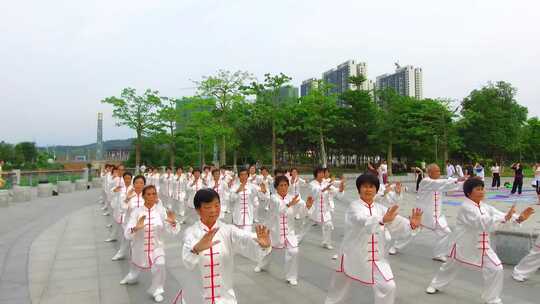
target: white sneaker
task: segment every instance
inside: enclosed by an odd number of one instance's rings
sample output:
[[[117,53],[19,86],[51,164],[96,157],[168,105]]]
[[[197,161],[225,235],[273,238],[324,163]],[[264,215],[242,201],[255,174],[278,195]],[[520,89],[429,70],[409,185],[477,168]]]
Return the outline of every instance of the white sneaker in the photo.
[[[296,220],[300,220],[300,214],[296,214],[295,218]]]
[[[512,277],[513,279],[518,282],[522,282],[526,281],[526,278],[520,275],[518,275],[514,273],[513,272]]]
[[[431,286],[430,286],[426,289],[426,293],[429,294],[434,294],[438,292],[439,290]]]
[[[112,228],[112,224],[108,224],[107,226],[106,224],[106,228]]]
[[[256,223],[259,223],[259,219],[254,219],[255,224]]]
[[[391,246],[388,251],[388,254],[391,255],[396,255],[397,253],[397,249],[393,246]]]
[[[297,280],[295,279],[290,279],[292,280],[287,280],[288,283],[292,286],[297,286],[298,284]]]
[[[120,281],[120,285],[129,285],[136,284],[137,282],[136,280],[132,281],[134,280],[129,280],[126,275],[126,277]]]
[[[164,299],[164,298],[161,294],[158,294],[154,295],[154,301],[159,303],[163,301]]]
[[[105,242],[113,242],[117,241],[117,240],[113,238],[109,238],[104,241]]]
[[[333,260],[337,260],[338,256],[337,254],[334,254],[332,257]]]
[[[125,257],[124,255],[117,253],[118,254],[114,254],[116,255],[112,257],[112,261],[115,261],[124,259]]]
[[[334,248],[331,244],[327,244],[325,242],[322,246],[322,247],[327,249],[330,250],[334,249]]]
[[[106,212],[101,215],[105,216],[109,216],[111,214],[108,212]]]
[[[254,268],[254,272],[259,273],[262,271],[262,268],[258,266],[257,266]]]
[[[433,257],[432,260],[441,262],[445,263],[447,260],[447,258],[443,256],[438,256],[440,257]]]

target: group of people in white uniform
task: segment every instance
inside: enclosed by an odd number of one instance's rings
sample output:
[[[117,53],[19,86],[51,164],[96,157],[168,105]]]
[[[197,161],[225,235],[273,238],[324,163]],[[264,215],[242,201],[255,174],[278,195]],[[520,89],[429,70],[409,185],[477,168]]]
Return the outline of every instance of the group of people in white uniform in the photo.
[[[104,215],[111,215],[109,242],[118,240],[119,248],[112,260],[130,259],[130,269],[119,284],[135,284],[142,270],[151,272],[152,282],[148,292],[156,302],[162,302],[166,275],[164,241],[164,234],[177,236],[182,245],[181,257],[187,276],[175,303],[237,303],[233,279],[235,254],[240,254],[254,261],[254,272],[267,270],[274,253],[284,255],[283,267],[286,281],[290,286],[298,285],[298,257],[300,244],[313,226],[321,226],[321,247],[333,251],[332,235],[336,200],[349,206],[345,214],[344,238],[335,255],[336,271],[332,276],[325,304],[345,303],[351,289],[366,285],[373,289],[374,303],[395,304],[396,284],[387,255],[398,254],[422,232],[432,232],[437,236],[433,251],[433,259],[444,263],[425,291],[429,294],[434,294],[443,289],[453,280],[461,267],[470,267],[482,272],[484,280],[483,299],[485,303],[502,303],[503,268],[491,244],[490,235],[501,225],[519,226],[534,213],[534,208],[527,207],[518,214],[514,206],[504,213],[484,202],[484,182],[479,178],[441,178],[440,168],[433,163],[427,167],[427,176],[420,182],[415,207],[410,214],[399,214],[405,188],[399,183],[382,183],[378,176],[368,173],[360,175],[356,180],[355,199],[345,202],[345,179],[335,180],[326,168],[316,168],[313,173],[313,180],[309,182],[300,177],[296,168],[287,172],[277,169],[272,177],[268,169],[262,168],[259,174],[254,166],[234,172],[210,167],[188,170],[167,168],[164,173],[150,167],[142,176],[126,173],[123,166],[106,165],[102,173],[103,189],[102,197]],[[453,232],[450,228],[443,213],[442,204],[445,192],[461,190],[465,193],[466,199],[459,210]],[[538,239],[534,248],[514,269],[513,278],[518,281],[526,281],[540,266],[540,244]],[[306,187],[307,196],[302,198],[301,187]]]

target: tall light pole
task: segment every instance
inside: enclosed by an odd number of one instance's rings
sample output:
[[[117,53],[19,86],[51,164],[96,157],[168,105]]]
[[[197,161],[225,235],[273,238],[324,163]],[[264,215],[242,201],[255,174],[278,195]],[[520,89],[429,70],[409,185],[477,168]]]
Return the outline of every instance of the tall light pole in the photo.
[[[434,135],[435,147],[434,151],[435,157],[435,163],[438,163],[438,135]]]

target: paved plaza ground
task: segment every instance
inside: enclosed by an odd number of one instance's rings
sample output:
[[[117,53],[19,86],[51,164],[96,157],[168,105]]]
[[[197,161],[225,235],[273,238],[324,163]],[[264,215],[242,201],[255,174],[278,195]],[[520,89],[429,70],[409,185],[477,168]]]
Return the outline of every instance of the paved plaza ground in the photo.
[[[139,284],[131,286],[123,286],[118,283],[128,270],[128,261],[110,261],[117,248],[118,243],[104,243],[109,230],[105,226],[110,217],[103,217],[96,201],[101,190],[92,190],[63,194],[57,197],[42,198],[25,203],[11,203],[9,207],[0,208],[0,304],[29,303],[39,304],[58,303],[154,303],[145,291],[150,281],[150,275],[142,275]],[[240,256],[236,258],[235,288],[240,303],[323,303],[335,264],[331,257],[335,252],[320,248],[321,234],[319,227],[314,227],[300,247],[299,286],[289,287],[283,278],[281,267],[282,253],[273,255],[274,262],[267,272],[253,273],[254,263]],[[482,285],[481,273],[464,269],[456,281],[440,294],[427,296],[424,291],[440,264],[431,260],[431,252],[434,236],[425,231],[399,255],[389,257],[398,287],[396,303],[481,303],[480,296]],[[524,283],[517,283],[510,278],[512,266],[505,266],[505,284],[503,297],[504,303],[521,304],[539,303],[540,293],[540,272]],[[181,288],[184,270],[180,258],[181,236],[166,238],[167,267],[168,271],[164,303],[171,303]],[[510,196],[504,191],[489,193],[490,201],[498,208],[505,210],[515,202],[520,210],[527,205],[536,203],[533,193],[528,191],[521,196]],[[338,202],[336,207],[334,236],[335,246],[339,245],[343,235],[343,217],[347,204]],[[454,224],[456,211],[463,198],[460,193],[451,193],[447,199],[444,208],[450,223]],[[372,303],[372,291],[368,288],[359,286],[348,303]],[[527,233],[537,232],[540,227],[540,215],[536,214],[523,228]],[[409,184],[402,212],[407,213],[415,200]],[[347,182],[346,200],[354,199],[355,195],[352,179]]]

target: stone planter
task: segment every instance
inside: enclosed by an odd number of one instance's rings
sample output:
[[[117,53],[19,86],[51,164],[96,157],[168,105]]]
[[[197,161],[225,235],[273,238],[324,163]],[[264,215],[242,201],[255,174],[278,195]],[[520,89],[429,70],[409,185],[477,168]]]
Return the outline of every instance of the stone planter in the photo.
[[[31,192],[31,188],[27,186],[15,186],[13,189],[13,202],[26,202],[30,201],[32,197]]]
[[[526,233],[515,231],[497,231],[494,238],[495,242],[496,248],[494,248],[498,255],[501,261],[505,264],[514,265],[518,263],[523,257],[529,253],[531,247],[536,239],[537,235],[535,234]]]
[[[53,186],[54,185],[47,183],[43,183],[45,184],[38,184],[38,188],[37,186],[38,192],[38,197],[48,197],[52,196]]]
[[[59,193],[68,193],[73,192],[73,185],[71,181],[59,181],[57,184]]]
[[[78,191],[82,191],[87,190],[88,183],[87,180],[81,179],[75,181],[75,190]]]

